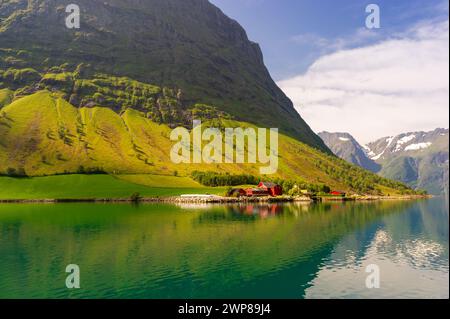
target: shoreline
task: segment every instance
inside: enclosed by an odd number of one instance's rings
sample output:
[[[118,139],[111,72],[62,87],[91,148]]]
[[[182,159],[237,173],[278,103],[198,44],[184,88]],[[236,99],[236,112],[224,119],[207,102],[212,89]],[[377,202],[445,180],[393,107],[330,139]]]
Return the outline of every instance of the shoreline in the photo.
[[[29,203],[53,204],[62,203],[148,203],[212,203],[217,204],[240,203],[277,203],[300,202],[331,202],[360,201],[364,202],[375,201],[398,200],[407,200],[430,199],[435,196],[429,195],[403,195],[387,196],[365,195],[359,195],[348,197],[333,197],[325,196],[309,197],[305,196],[291,197],[287,196],[279,197],[241,197],[237,198],[231,197],[224,197],[211,195],[211,197],[183,197],[179,196],[163,197],[145,197],[137,199],[125,198],[103,198],[55,199],[0,199],[0,204]]]

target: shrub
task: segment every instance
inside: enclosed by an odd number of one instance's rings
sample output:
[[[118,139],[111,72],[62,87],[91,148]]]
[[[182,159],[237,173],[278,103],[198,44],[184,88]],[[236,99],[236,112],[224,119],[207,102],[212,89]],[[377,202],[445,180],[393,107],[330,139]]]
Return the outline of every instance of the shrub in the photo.
[[[97,167],[93,167],[85,168],[84,166],[80,165],[78,168],[76,173],[78,174],[97,175],[108,174],[101,168]]]
[[[242,174],[240,175],[236,175],[224,174],[212,172],[204,172],[194,171],[192,174],[192,178],[203,185],[208,186],[214,187],[221,186],[234,186],[248,184],[258,184],[261,178],[251,175]]]
[[[15,168],[8,167],[6,171],[6,176],[13,177],[27,177],[27,175],[24,169],[22,168],[15,169]]]
[[[130,200],[133,202],[138,202],[143,198],[140,195],[140,193],[136,192],[134,193],[130,196]]]

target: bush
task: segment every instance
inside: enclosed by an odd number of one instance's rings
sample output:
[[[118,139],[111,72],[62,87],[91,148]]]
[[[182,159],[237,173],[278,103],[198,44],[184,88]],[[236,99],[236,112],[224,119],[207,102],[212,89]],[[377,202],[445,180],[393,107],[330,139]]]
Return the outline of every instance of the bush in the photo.
[[[33,83],[38,81],[41,79],[41,75],[35,70],[31,68],[27,68],[25,69],[8,69],[5,73],[4,71],[3,78],[8,82],[12,82],[24,84],[27,83]]]
[[[6,171],[6,176],[13,177],[27,177],[27,175],[24,169],[22,168],[17,169],[9,167],[8,167]]]
[[[102,168],[94,167],[85,168],[84,166],[80,165],[78,168],[76,173],[78,174],[97,175],[108,174]]]
[[[212,172],[202,172],[194,171],[192,174],[192,178],[196,181],[203,185],[208,186],[214,187],[221,186],[234,186],[248,184],[257,184],[260,182],[260,178],[252,175],[248,175],[244,174],[240,175],[236,175],[224,174]]]
[[[130,196],[130,200],[133,202],[138,202],[143,198],[140,195],[140,193],[136,192],[134,193]]]

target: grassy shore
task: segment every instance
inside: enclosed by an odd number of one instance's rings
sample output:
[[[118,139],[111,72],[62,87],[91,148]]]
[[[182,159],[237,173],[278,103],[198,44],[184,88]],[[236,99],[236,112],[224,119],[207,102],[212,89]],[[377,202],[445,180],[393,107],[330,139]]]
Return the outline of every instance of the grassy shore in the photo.
[[[148,175],[144,177],[140,177],[137,175],[116,177],[109,175],[61,175],[58,176],[23,178],[0,177],[0,200],[29,200],[60,199],[77,199],[81,200],[92,199],[123,199],[130,198],[132,194],[138,193],[143,197],[164,197],[177,196],[190,193],[199,194],[208,194],[221,195],[225,192],[225,188],[219,187],[215,188],[211,187],[204,187],[187,178],[171,176],[155,176]]]
[[[197,194],[224,195],[227,187],[205,187],[187,177],[152,175],[120,175],[116,176],[106,175],[59,175],[55,176],[26,178],[0,177],[0,202],[66,202],[70,201],[77,202],[87,201],[94,202],[126,202],[138,200],[150,202],[154,201],[177,202],[224,202],[273,201],[362,201],[385,200],[406,200],[424,198],[429,198],[428,196],[412,195],[377,196],[369,195],[358,195],[347,197],[326,196],[304,197],[295,198],[287,196],[276,198],[242,198],[238,199],[217,197],[207,199],[203,198],[179,199],[180,195],[187,194]]]

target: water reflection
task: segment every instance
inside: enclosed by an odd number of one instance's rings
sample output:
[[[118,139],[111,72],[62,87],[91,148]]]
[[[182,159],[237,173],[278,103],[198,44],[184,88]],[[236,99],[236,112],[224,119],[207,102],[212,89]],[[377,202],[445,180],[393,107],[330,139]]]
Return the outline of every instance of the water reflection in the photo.
[[[443,200],[436,199],[431,201],[420,202],[412,206],[404,213],[385,216],[363,231],[358,231],[344,236],[335,246],[331,255],[324,260],[316,276],[311,282],[305,293],[306,298],[320,298],[325,294],[330,297],[345,298],[449,298],[448,272],[449,268],[448,257],[448,207]],[[364,284],[366,277],[365,268],[373,263],[380,267],[381,277],[381,289],[367,289]],[[348,278],[354,278],[350,284]]]
[[[284,204],[220,205],[123,205],[75,204],[53,205],[0,205],[0,297],[75,297],[170,298],[250,298],[403,297],[445,297],[445,288],[448,297],[448,202],[434,200],[421,202],[330,203],[319,204],[297,203]],[[368,291],[365,287],[365,266],[369,261],[382,264],[384,290]],[[69,292],[64,288],[65,266],[70,263],[77,263],[83,271],[82,290]],[[424,278],[415,285],[409,276]]]

